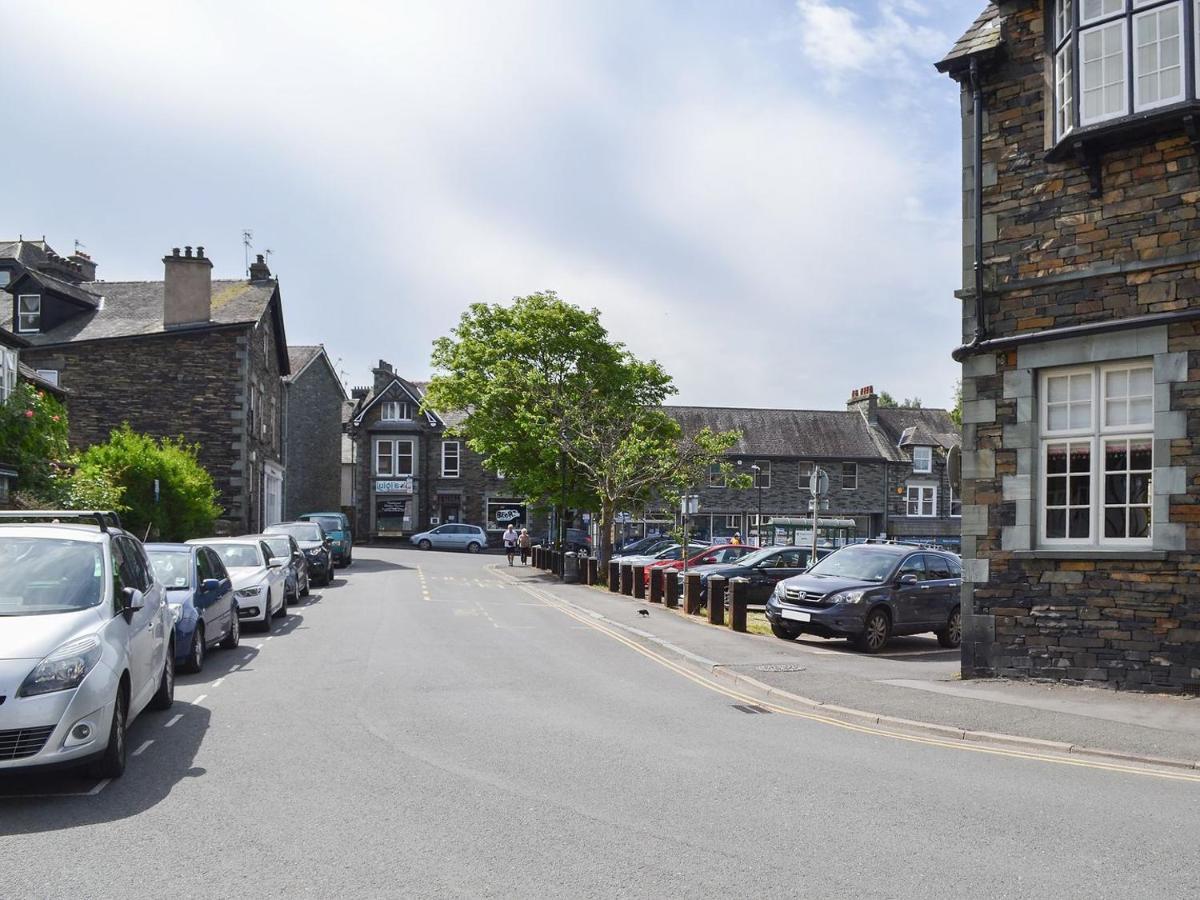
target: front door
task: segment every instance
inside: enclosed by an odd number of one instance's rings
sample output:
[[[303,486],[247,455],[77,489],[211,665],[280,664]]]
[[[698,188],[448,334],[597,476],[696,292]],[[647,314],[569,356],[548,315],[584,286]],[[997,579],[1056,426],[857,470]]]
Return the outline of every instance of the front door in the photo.
[[[453,500],[445,499],[441,501],[441,509],[442,521],[446,523],[458,523],[461,519],[461,506],[459,500]]]

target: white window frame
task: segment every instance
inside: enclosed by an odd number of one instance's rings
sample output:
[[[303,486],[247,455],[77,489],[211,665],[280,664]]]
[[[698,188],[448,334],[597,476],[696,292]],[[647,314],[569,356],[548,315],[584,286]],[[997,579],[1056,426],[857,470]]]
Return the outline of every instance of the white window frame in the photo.
[[[853,491],[858,489],[858,464],[853,462],[842,462],[841,467],[842,491]],[[853,468],[852,484],[848,486],[847,471],[848,467]]]
[[[908,484],[906,495],[906,516],[913,518],[936,518],[938,513],[937,496],[937,484]],[[912,511],[915,492],[917,513]],[[924,511],[927,505],[930,511]]]
[[[16,388],[18,382],[19,364],[18,350],[6,347],[0,347],[0,403],[6,402]]]
[[[1074,114],[1075,44],[1072,39],[1068,39],[1063,47],[1058,50],[1055,56],[1055,80],[1054,101],[1056,136],[1061,139],[1074,129]]]
[[[1103,11],[1089,18],[1085,18],[1088,0],[1079,0],[1080,4],[1079,13],[1079,20],[1080,26],[1089,25],[1107,20],[1122,15],[1127,11],[1128,5],[1126,0],[1118,0],[1120,7],[1118,10],[1107,12]],[[1106,0],[1101,0],[1102,7]]]
[[[1128,23],[1125,18],[1105,22],[1094,27],[1080,30],[1079,37],[1079,60],[1078,71],[1080,98],[1079,118],[1081,126],[1087,126],[1127,116],[1130,112],[1128,90],[1133,67],[1129,58]],[[1118,28],[1120,33],[1119,41],[1122,77],[1120,83],[1122,87],[1122,100],[1120,109],[1099,114],[1089,118],[1087,114],[1086,95],[1090,87],[1087,76],[1087,62],[1083,59],[1084,47],[1087,36],[1095,32],[1100,32],[1113,28]],[[1098,88],[1103,92],[1117,82],[1106,82],[1102,80]],[[1104,62],[1108,57],[1102,55],[1099,59],[1103,70]],[[1105,38],[1101,37],[1102,46]]]
[[[386,422],[403,422],[412,421],[412,415],[411,404],[404,401],[396,401],[383,401],[381,404],[381,421]]]
[[[375,457],[374,462],[376,477],[383,478],[403,478],[412,477],[415,473],[415,448],[413,439],[393,438],[378,438],[375,443]],[[408,457],[408,471],[400,471],[400,461],[402,457]],[[387,472],[380,464],[386,446],[388,466]],[[399,449],[401,444],[408,444],[408,454],[400,454]]]
[[[1179,103],[1186,98],[1186,65],[1185,17],[1182,2],[1176,2],[1145,10],[1132,16],[1131,75],[1133,79],[1134,97],[1134,110],[1139,112]],[[1140,47],[1137,43],[1138,21],[1150,17],[1156,17],[1156,28],[1161,27],[1157,17],[1169,10],[1175,10],[1178,20],[1178,31],[1174,39],[1178,42],[1177,65],[1165,69],[1161,67],[1161,47],[1162,43],[1161,30],[1155,44],[1160,66],[1154,73],[1159,79],[1161,88],[1162,73],[1172,68],[1179,68],[1179,86],[1177,94],[1153,101],[1144,101],[1141,97],[1140,79],[1144,73],[1139,72]]]
[[[461,443],[457,441],[443,441],[441,448],[441,477],[446,478],[461,478]],[[453,456],[453,467],[448,466],[448,459]],[[453,452],[449,454],[450,449],[453,448]]]
[[[37,333],[41,331],[42,298],[41,294],[20,294],[17,298],[17,310],[16,333]],[[25,301],[36,301],[36,312],[23,308]],[[30,316],[36,316],[36,323],[31,327],[25,327],[25,319]]]
[[[1071,35],[1073,23],[1073,7],[1072,0],[1055,0],[1055,18],[1054,25],[1055,29],[1054,38],[1056,46],[1061,46],[1064,40]]]
[[[949,488],[949,517],[954,518],[961,518],[962,514],[962,501],[961,496],[957,496],[952,485]]]
[[[55,386],[59,386],[59,370],[55,369],[35,369],[36,374],[45,381]]]
[[[798,462],[798,486],[801,491],[809,492],[811,475],[815,469],[816,465],[814,461],[802,460]]]
[[[1039,373],[1039,423],[1041,428],[1038,463],[1040,473],[1036,501],[1038,544],[1044,548],[1067,547],[1103,550],[1144,549],[1152,546],[1154,523],[1153,515],[1154,419],[1152,359],[1138,359],[1103,364],[1046,369]],[[1068,531],[1071,509],[1083,508],[1080,504],[1071,505],[1069,473],[1064,506],[1048,507],[1047,500],[1049,495],[1047,457],[1049,446],[1067,444],[1068,474],[1070,470],[1070,454],[1072,445],[1086,446],[1090,455],[1088,501],[1088,537],[1048,537],[1047,532],[1047,509],[1062,509],[1066,511]],[[1149,469],[1131,471],[1148,473],[1146,504],[1130,504],[1127,496],[1124,504],[1106,504],[1105,479],[1105,448],[1110,441],[1146,441],[1152,450]],[[1108,424],[1106,383],[1109,372],[1147,369],[1151,371],[1150,393],[1128,396],[1124,400],[1149,398],[1150,422],[1115,425]],[[1049,429],[1049,379],[1057,377],[1085,374],[1091,375],[1089,427],[1069,427],[1055,430]],[[1125,509],[1146,507],[1149,512],[1149,528],[1146,537],[1134,538],[1125,537],[1111,538],[1104,536],[1105,509],[1122,505]]]
[[[928,446],[914,446],[912,452],[913,472],[927,474],[933,472],[933,448]]]

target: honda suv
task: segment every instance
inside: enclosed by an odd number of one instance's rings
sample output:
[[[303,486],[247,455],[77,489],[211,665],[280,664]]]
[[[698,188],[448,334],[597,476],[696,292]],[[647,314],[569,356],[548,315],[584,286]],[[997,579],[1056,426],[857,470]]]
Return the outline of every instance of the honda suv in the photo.
[[[847,637],[860,649],[872,654],[883,650],[891,636],[935,632],[942,647],[957,648],[961,640],[960,607],[961,565],[954,553],[900,544],[859,544],[845,547],[827,556],[804,573],[779,582],[768,601],[765,613],[775,636],[789,641],[807,632],[824,637]]]
[[[140,541],[120,528],[115,514],[70,512],[0,513],[0,718],[0,772],[25,767],[88,765],[93,776],[107,778],[122,775],[127,761],[126,727],[144,708],[165,709],[172,705],[174,686],[174,619]]]

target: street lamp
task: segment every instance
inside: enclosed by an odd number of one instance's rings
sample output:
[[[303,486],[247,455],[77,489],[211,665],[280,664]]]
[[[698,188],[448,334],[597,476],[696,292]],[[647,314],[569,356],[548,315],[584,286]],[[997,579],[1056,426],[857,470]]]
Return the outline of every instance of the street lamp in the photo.
[[[751,464],[750,469],[754,474],[754,478],[758,496],[758,506],[756,524],[756,536],[759,546],[764,546],[762,538],[762,530],[763,526],[762,517],[762,484],[760,476],[761,470],[759,464]]]

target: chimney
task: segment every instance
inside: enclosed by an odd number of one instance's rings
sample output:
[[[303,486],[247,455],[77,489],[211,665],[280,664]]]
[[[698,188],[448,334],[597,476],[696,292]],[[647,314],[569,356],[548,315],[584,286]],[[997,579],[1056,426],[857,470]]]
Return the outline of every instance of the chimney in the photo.
[[[250,281],[253,282],[267,281],[271,279],[271,273],[268,266],[265,261],[263,254],[257,254],[255,262],[250,265],[249,270]]]
[[[351,397],[354,400],[362,400],[366,398],[370,390],[370,389],[364,386],[352,388]]]
[[[380,360],[377,366],[372,370],[374,375],[373,388],[376,395],[382,392],[391,383],[395,376],[392,366],[384,360]]]
[[[869,425],[874,426],[878,424],[878,398],[872,386],[866,386],[852,391],[851,397],[847,403],[847,410],[858,410]]]
[[[97,265],[87,253],[77,250],[68,259],[77,266],[84,282],[91,282],[96,280]]]
[[[204,256],[204,247],[197,247],[195,256],[190,245],[182,256],[179,248],[173,248],[171,255],[164,257],[164,298],[163,323],[165,328],[204,323],[211,320],[211,261]]]

